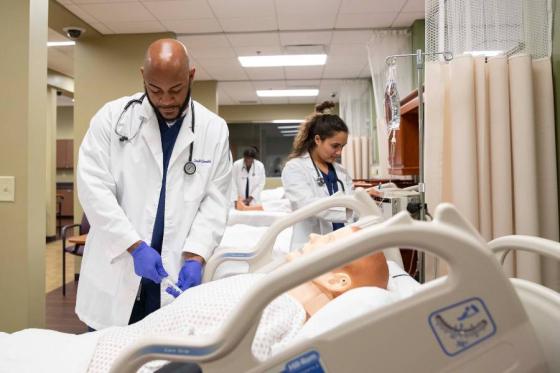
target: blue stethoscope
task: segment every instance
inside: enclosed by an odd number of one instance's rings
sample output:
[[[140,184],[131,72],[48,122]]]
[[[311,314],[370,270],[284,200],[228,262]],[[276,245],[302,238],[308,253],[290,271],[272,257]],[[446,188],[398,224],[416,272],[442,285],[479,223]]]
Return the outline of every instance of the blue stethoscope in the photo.
[[[119,137],[119,142],[129,142],[137,136],[140,132],[144,122],[143,117],[138,128],[131,138],[119,132],[118,127],[120,122],[122,118],[129,108],[135,104],[142,104],[146,94],[143,94],[140,98],[131,100],[127,102],[120,114],[115,126],[114,130],[115,134]],[[193,150],[194,138],[190,145],[189,158],[183,167],[185,174],[190,175],[195,174],[196,170],[196,165],[192,162]],[[192,99],[190,103],[192,116],[191,117],[191,129],[194,135],[195,129],[195,113]]]
[[[321,172],[316,165],[311,155],[310,154],[310,158],[313,165],[317,174],[316,182],[319,187],[325,186],[326,185],[326,181],[322,175]],[[340,179],[339,179],[335,168],[333,164],[333,171],[336,179],[336,183],[340,184],[343,193],[345,193],[345,189],[344,185]]]

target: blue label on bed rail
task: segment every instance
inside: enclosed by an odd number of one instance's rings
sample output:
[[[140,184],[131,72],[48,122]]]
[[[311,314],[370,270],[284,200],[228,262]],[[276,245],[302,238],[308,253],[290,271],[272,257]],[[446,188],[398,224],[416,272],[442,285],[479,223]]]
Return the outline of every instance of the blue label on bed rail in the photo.
[[[323,367],[321,362],[319,353],[315,351],[309,351],[287,362],[282,373],[324,373],[325,371]]]
[[[430,326],[439,344],[445,353],[449,356],[454,356],[493,336],[496,332],[496,326],[484,302],[479,298],[471,298],[460,302],[440,309],[430,314],[429,319]]]

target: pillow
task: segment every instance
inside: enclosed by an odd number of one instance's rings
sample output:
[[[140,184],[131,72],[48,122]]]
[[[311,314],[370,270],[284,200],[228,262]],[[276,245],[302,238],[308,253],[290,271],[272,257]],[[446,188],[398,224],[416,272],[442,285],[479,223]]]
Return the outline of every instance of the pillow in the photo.
[[[295,339],[304,339],[312,338],[327,331],[331,330],[345,322],[356,318],[380,307],[393,303],[395,297],[387,290],[375,287],[361,287],[347,291],[331,301],[312,316],[304,325]]]

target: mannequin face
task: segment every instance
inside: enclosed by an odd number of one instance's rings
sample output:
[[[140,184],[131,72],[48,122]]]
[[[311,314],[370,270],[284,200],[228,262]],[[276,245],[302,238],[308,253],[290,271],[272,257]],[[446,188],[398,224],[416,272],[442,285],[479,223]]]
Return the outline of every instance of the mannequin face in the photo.
[[[341,267],[337,268],[293,289],[289,293],[300,301],[310,316],[331,300],[343,293],[353,288],[365,286],[373,286],[387,289],[388,269],[385,257],[381,251],[373,254],[360,258]],[[338,239],[348,236],[360,229],[355,227],[346,227],[325,235],[310,234],[309,242],[302,248],[301,252],[297,251],[289,254],[287,259],[290,261],[311,253]]]
[[[315,157],[326,163],[332,163],[336,161],[341,155],[343,147],[346,145],[348,138],[348,133],[341,131],[337,132],[332,136],[323,140],[317,134],[315,137],[315,147],[312,151],[315,153]]]

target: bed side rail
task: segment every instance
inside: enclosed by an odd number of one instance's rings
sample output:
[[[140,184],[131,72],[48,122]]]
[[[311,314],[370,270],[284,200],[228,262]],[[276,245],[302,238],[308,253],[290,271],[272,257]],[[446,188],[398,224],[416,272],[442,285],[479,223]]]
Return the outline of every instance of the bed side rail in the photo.
[[[422,297],[412,297],[400,303],[399,311],[403,311],[403,304],[408,301],[406,311],[395,317],[389,310],[385,310],[386,322],[396,327],[405,321],[426,324],[429,315],[438,308],[456,303],[458,296],[484,300],[493,314],[508,315],[500,320],[500,329],[496,333],[528,324],[527,316],[509,280],[503,276],[499,264],[483,242],[472,233],[472,226],[450,205],[446,204],[437,209],[433,223],[414,221],[407,213],[402,212],[384,223],[373,225],[277,269],[264,277],[248,292],[219,331],[203,343],[197,339],[180,341],[176,339],[162,338],[155,340],[145,340],[127,349],[120,357],[112,369],[113,372],[132,372],[144,363],[154,359],[203,363],[204,372],[217,372],[226,367],[235,367],[234,371],[247,371],[261,367],[252,354],[251,346],[260,317],[264,309],[273,299],[298,285],[358,258],[387,248],[402,246],[418,248],[439,256],[449,264],[450,272],[447,278],[435,285],[426,287],[422,292]],[[422,343],[418,341],[433,338],[427,326],[418,337],[398,342],[419,353],[433,354],[438,353],[445,357],[436,343]],[[382,337],[402,339],[394,333]],[[270,361],[285,357],[284,353]],[[480,284],[492,284],[492,286],[480,286]],[[500,295],[499,299],[495,296],[497,291]],[[526,338],[531,338],[529,330]]]
[[[359,188],[351,195],[337,195],[317,201],[293,212],[287,216],[280,219],[270,226],[266,232],[252,249],[247,251],[229,252],[222,252],[211,257],[205,267],[203,278],[203,282],[211,281],[219,265],[227,261],[243,261],[248,262],[251,273],[274,261],[272,248],[277,237],[283,230],[303,220],[330,208],[337,207],[344,207],[355,211],[361,219],[370,216],[381,216],[381,212],[371,197],[363,189]],[[402,266],[402,260],[399,250],[394,248],[384,251],[387,259],[392,260]]]

